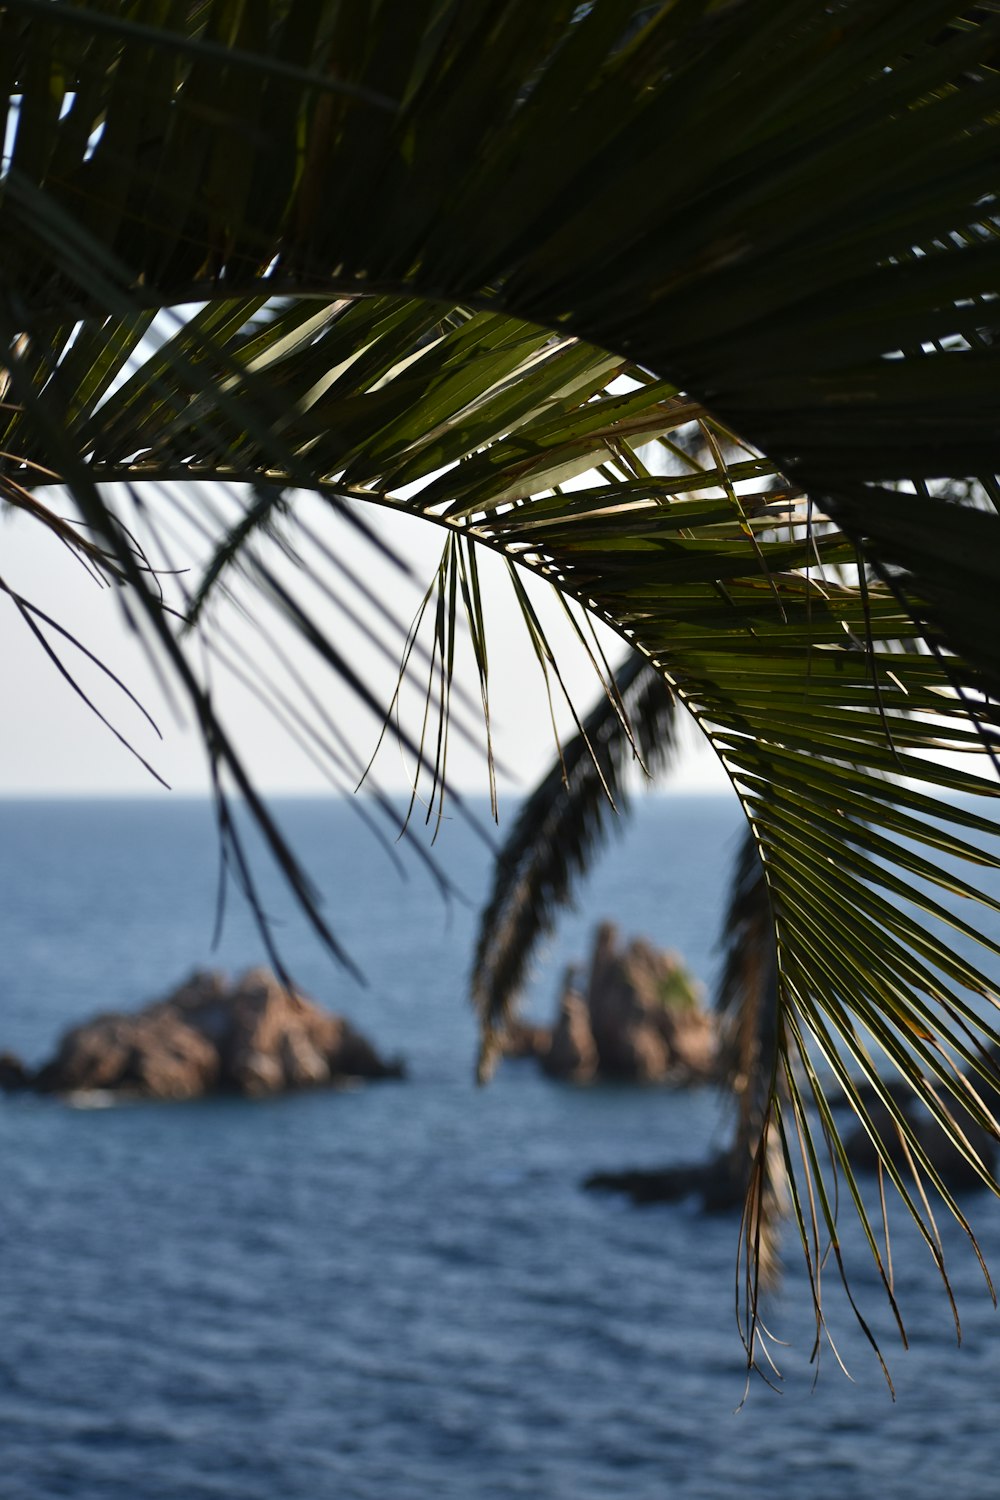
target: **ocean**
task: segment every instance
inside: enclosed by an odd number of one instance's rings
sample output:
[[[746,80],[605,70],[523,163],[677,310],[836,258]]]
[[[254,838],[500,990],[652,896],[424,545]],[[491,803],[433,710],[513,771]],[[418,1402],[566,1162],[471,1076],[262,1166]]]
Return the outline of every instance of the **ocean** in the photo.
[[[447,822],[434,849],[461,894],[449,905],[414,861],[404,880],[345,802],[284,800],[276,814],[322,890],[331,924],[367,978],[363,986],[329,960],[259,856],[265,898],[284,956],[304,991],[351,1018],[383,1052],[406,1058],[408,1080],[257,1102],[227,1100],[82,1109],[20,1095],[0,1099],[0,1495],[5,1500],[421,1500],[425,1497],[568,1500],[879,1495],[884,1500],[984,1500],[1000,1472],[1000,1324],[961,1228],[939,1217],[963,1324],[960,1348],[934,1261],[896,1214],[895,1278],[911,1346],[903,1351],[847,1206],[843,1243],[855,1294],[883,1346],[896,1388],[895,1404],[828,1266],[829,1319],[849,1380],[827,1348],[813,1365],[807,1281],[790,1233],[783,1285],[766,1306],[784,1377],[781,1395],[746,1377],[735,1317],[736,1218],[703,1216],[687,1204],[639,1209],[579,1186],[589,1171],[702,1159],[726,1141],[730,1116],[715,1092],[556,1085],[526,1063],[505,1063],[489,1089],[473,1085],[476,1030],[465,996],[477,909],[489,880],[489,852],[459,818]],[[40,1062],[65,1026],[102,1009],[131,1008],[168,991],[197,966],[239,970],[266,961],[260,937],[241,899],[232,895],[220,945],[211,949],[219,855],[208,804],[167,800],[0,802],[0,1047]],[[599,918],[678,950],[710,985],[741,813],[728,798],[673,796],[641,800],[626,833],[603,858],[539,964],[526,1010],[549,1019],[565,962],[584,957]],[[981,1193],[964,1201],[994,1271],[1000,1264],[1000,1204]]]

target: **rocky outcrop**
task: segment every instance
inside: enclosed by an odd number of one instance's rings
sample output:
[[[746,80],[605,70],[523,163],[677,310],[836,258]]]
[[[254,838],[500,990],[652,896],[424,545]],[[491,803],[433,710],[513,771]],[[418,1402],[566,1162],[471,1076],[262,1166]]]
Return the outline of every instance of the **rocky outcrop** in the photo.
[[[513,1047],[509,1039],[503,1048],[507,1056],[535,1055],[548,1075],[581,1084],[598,1078],[643,1083],[690,1083],[706,1081],[714,1076],[716,1053],[715,1018],[704,1009],[700,990],[675,953],[661,951],[640,937],[621,947],[615,926],[605,922],[596,931],[586,987],[582,991],[572,970],[565,977],[558,1020],[544,1042],[537,1027],[518,1026]],[[519,1034],[531,1030],[533,1048],[524,1047]]]
[[[897,1082],[891,1082],[883,1087],[906,1121],[930,1164],[949,1188],[957,1192],[985,1187],[982,1176],[930,1115],[917,1106],[912,1090]],[[869,1085],[858,1089],[873,1128],[885,1146],[893,1163],[909,1179],[910,1162],[890,1110]],[[993,1137],[956,1101],[949,1101],[949,1105],[972,1151],[978,1156],[986,1171],[995,1179],[997,1168],[997,1145]],[[852,1165],[863,1171],[874,1172],[878,1169],[878,1154],[868,1131],[860,1121],[844,1132],[844,1145]],[[985,1105],[996,1115],[998,1100],[996,1089],[978,1078],[972,1081]],[[846,1114],[844,1101],[837,1102]]]
[[[17,1092],[30,1087],[31,1077],[21,1060],[12,1053],[5,1051],[0,1053],[0,1091]]]
[[[595,1078],[599,1069],[599,1058],[586,1002],[582,996],[573,990],[569,978],[561,998],[559,1019],[551,1034],[549,1048],[541,1060],[543,1068],[549,1076],[578,1083],[587,1083]]]
[[[382,1060],[370,1043],[343,1018],[326,1011],[300,994],[286,990],[269,971],[256,968],[231,984],[221,973],[199,972],[174,992],[133,1014],[105,1013],[65,1033],[54,1056],[34,1076],[24,1075],[24,1083],[41,1093],[67,1094],[108,1090],[132,1098],[189,1099],[220,1091],[254,1097],[329,1084],[345,1079],[401,1077],[401,1064]]]
[[[704,1212],[719,1213],[742,1209],[746,1197],[747,1183],[746,1173],[738,1171],[730,1153],[723,1153],[699,1164],[685,1164],[657,1169],[631,1169],[593,1173],[584,1179],[583,1187],[588,1190],[624,1193],[638,1206],[675,1202],[694,1198]]]
[[[141,1012],[135,1015],[105,1013],[69,1031],[62,1037],[54,1057],[39,1070],[32,1087],[42,1093],[69,1093],[112,1090],[141,1097],[179,1099],[196,1097],[213,1090],[219,1078],[218,1054],[209,1041],[179,1017],[159,1008],[154,1012]]]
[[[548,1053],[552,1040],[552,1028],[539,1024],[512,1019],[507,1022],[502,1039],[502,1048],[503,1056],[513,1059],[530,1058],[541,1062]]]
[[[667,1203],[694,1197],[704,1211],[713,1212],[742,1209],[748,1186],[748,1164],[731,1151],[701,1163],[594,1173],[583,1181],[586,1189],[624,1193],[637,1205]],[[886,1081],[883,1087],[907,1121],[934,1171],[949,1190],[957,1194],[986,1188],[988,1184],[972,1163],[959,1151],[936,1122],[916,1106],[912,1090],[900,1082]],[[872,1124],[905,1180],[911,1181],[910,1159],[900,1140],[890,1109],[868,1084],[860,1084],[858,1090]],[[967,1141],[989,1175],[995,1180],[997,1169],[997,1142],[957,1103],[954,1110]],[[877,1172],[879,1158],[868,1131],[859,1123],[842,1131],[843,1144],[852,1168],[861,1172]],[[987,1107],[996,1115],[1000,1094],[987,1082],[977,1079],[975,1085]],[[833,1107],[846,1115],[849,1108],[844,1098],[834,1099]]]
[[[714,1018],[703,1009],[700,989],[675,953],[658,949],[640,937],[620,948],[615,925],[606,922],[599,927],[595,939],[587,1001],[601,1072],[607,1076],[654,1082],[675,1073],[679,1081],[710,1077],[714,1068],[716,1044]]]

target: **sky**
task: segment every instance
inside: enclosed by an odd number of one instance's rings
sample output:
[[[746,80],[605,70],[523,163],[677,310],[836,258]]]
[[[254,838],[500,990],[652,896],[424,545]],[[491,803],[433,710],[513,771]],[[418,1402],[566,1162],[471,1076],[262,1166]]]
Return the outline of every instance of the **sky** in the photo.
[[[9,512],[0,517],[3,581],[72,634],[128,686],[159,726],[161,740],[120,689],[39,616],[34,617],[77,685],[177,794],[204,794],[210,789],[205,756],[188,714],[169,701],[143,648],[127,624],[117,588],[101,588],[65,546],[26,516]],[[0,691],[8,712],[0,747],[0,796],[167,796],[167,792],[99,720],[52,661],[9,597],[0,597],[3,620]],[[305,524],[325,541],[336,567],[302,534],[292,538],[306,559],[316,559],[353,621],[289,567],[311,609],[370,683],[376,700],[388,708],[395,690],[403,638],[391,632],[365,596],[366,588],[390,603],[398,619],[409,626],[437,564],[444,534],[430,523],[378,512],[371,518],[375,527],[409,560],[419,584],[382,560],[374,549],[311,497],[299,497]],[[511,807],[551,762],[555,746],[545,683],[500,560],[481,557],[490,657],[490,697],[495,753],[509,774],[500,777],[501,801]],[[271,794],[319,794],[331,788],[320,769],[242,686],[217,663],[212,666],[213,690],[259,789]],[[379,741],[380,721],[347,694],[314,655],[279,624],[272,629],[306,692],[315,696],[309,716],[323,711],[365,763]],[[571,697],[582,714],[601,691],[592,664],[546,588],[535,589],[533,597],[551,635]],[[729,780],[692,723],[675,768],[657,787],[683,791],[724,790]],[[220,622],[249,653],[245,669],[258,686],[268,680],[289,691],[289,674],[234,609],[220,615]],[[453,731],[449,751],[449,776],[462,791],[488,792],[485,752],[466,743]],[[373,769],[381,787],[399,792],[412,786],[413,762],[390,724]],[[162,533],[171,564],[194,577],[205,553],[190,527],[166,511],[170,523]],[[401,720],[412,735],[419,735],[426,666],[401,695]],[[470,696],[469,709],[461,716],[481,741],[482,715],[474,663],[469,651],[458,677]],[[600,638],[612,664],[622,659],[622,646],[604,629]],[[556,720],[561,736],[574,732],[566,703],[556,702]]]

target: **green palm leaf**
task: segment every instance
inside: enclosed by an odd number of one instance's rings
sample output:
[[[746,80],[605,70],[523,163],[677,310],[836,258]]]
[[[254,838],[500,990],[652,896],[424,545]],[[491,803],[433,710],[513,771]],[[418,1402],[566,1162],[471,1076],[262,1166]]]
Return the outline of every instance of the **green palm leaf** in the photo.
[[[856,1073],[881,1090],[877,1050],[912,1084],[968,1157],[955,1104],[995,1131],[954,1070],[988,1073],[995,980],[937,929],[951,896],[983,893],[939,864],[940,851],[992,869],[992,819],[950,795],[992,799],[1000,657],[995,628],[1000,440],[997,407],[999,20],[994,4],[713,0],[658,5],[382,0],[169,3],[68,4],[10,0],[0,17],[0,48],[11,150],[0,179],[0,335],[5,347],[3,490],[31,497],[48,470],[72,491],[91,544],[122,581],[193,705],[220,780],[220,822],[235,868],[252,880],[222,791],[225,778],[249,801],[289,879],[322,925],[308,886],[254,790],[171,618],[101,485],[124,480],[138,515],[178,502],[139,486],[224,480],[249,486],[241,517],[207,521],[213,547],[193,604],[210,626],[212,601],[245,569],[337,676],[364,701],[368,686],[273,570],[269,527],[294,487],[422,516],[447,530],[431,657],[447,678],[461,604],[468,608],[483,698],[488,669],[471,560],[477,543],[546,578],[639,648],[709,735],[739,792],[765,872],[777,939],[779,999],[771,1122],[836,1244],[835,1216],[819,1168],[816,1118],[854,1192],[816,1071],[815,1048],[864,1119]],[[887,1165],[933,1248],[940,1248],[918,1191]],[[912,1142],[916,1173],[953,1199]],[[972,922],[959,933],[993,956],[997,945]],[[432,759],[438,785],[447,753],[440,733]],[[709,458],[692,460],[694,420]],[[169,329],[150,315],[185,306]]]

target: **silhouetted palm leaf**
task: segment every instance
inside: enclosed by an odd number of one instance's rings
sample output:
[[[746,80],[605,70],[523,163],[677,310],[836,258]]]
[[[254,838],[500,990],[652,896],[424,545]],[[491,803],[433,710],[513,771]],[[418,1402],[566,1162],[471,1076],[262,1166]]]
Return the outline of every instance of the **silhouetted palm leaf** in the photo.
[[[525,801],[497,857],[490,897],[481,913],[470,990],[482,1029],[479,1074],[482,1082],[490,1073],[503,1029],[520,994],[538,941],[553,929],[556,912],[570,901],[577,878],[583,875],[615,826],[618,812],[627,809],[629,798],[628,775],[631,764],[638,760],[651,775],[669,761],[674,742],[675,699],[657,672],[636,653],[617,671],[608,689]]]

